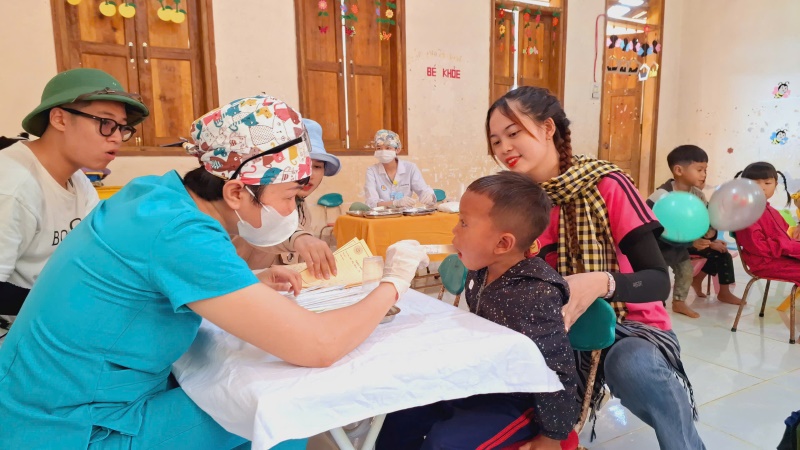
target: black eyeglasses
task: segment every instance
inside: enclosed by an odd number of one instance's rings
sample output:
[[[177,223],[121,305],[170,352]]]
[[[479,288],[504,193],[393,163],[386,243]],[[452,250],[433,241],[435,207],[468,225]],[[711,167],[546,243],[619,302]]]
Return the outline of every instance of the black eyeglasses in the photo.
[[[121,133],[121,140],[124,142],[128,141],[136,131],[136,130],[133,126],[120,124],[112,119],[99,117],[80,111],[70,108],[59,107],[59,108],[72,114],[92,119],[97,121],[100,123],[99,130],[100,134],[105,137],[110,137],[119,129]]]

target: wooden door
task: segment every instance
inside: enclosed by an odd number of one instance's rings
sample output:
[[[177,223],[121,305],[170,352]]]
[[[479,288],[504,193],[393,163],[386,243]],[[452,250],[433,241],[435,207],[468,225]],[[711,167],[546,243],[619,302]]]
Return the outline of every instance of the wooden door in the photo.
[[[152,114],[138,127],[136,137],[127,143],[131,154],[163,155],[184,154],[181,149],[164,149],[157,147],[163,144],[176,142],[180,137],[188,137],[190,122],[217,105],[217,96],[213,38],[213,25],[210,0],[173,0],[172,6],[178,5],[185,13],[182,20],[163,21],[158,17],[159,2],[138,2],[134,18],[124,18],[115,11],[111,17],[102,16],[96,1],[83,1],[73,7],[62,0],[51,0],[58,67],[59,71],[82,67],[98,68],[111,74],[130,92],[139,92]]]
[[[376,21],[376,8],[364,8],[356,25],[356,35],[345,38],[347,66],[348,123],[351,149],[369,149],[376,131],[380,129],[400,130],[396,120],[398,116],[392,108],[396,104],[393,100],[396,80],[392,72],[392,62],[396,57],[394,43],[401,39],[397,34],[401,27],[393,26],[388,30],[393,34],[389,40],[380,40],[379,33],[387,27],[381,28]],[[401,12],[405,9],[401,7],[394,11]],[[398,23],[401,17],[393,16]]]
[[[141,63],[139,69],[140,86],[144,102],[151,109],[152,115],[143,124],[144,131],[148,144],[156,146],[177,141],[182,137],[188,138],[190,125],[194,119],[212,108],[202,94],[205,90],[202,69],[202,50],[200,44],[200,15],[197,0],[183,0],[179,6],[187,12],[182,23],[161,20],[157,13],[157,2],[143,3],[135,17],[135,22],[138,59]]]
[[[56,22],[55,33],[63,37],[58,44],[56,53],[59,58],[59,70],[64,70],[83,67],[101,69],[115,77],[128,92],[140,93],[137,59],[136,60],[136,32],[133,22],[117,14],[111,17],[103,16],[95,2],[85,1],[73,6],[63,1],[54,1],[54,16],[62,18]],[[142,137],[142,127],[138,126],[136,137]],[[134,145],[137,141],[133,139],[122,145]]]
[[[550,7],[533,7],[528,3],[495,0],[491,34],[490,61],[490,103],[494,101],[516,86],[533,86],[546,88],[557,97],[563,101],[566,16],[566,1],[551,0]],[[499,29],[502,24],[506,31],[501,37]],[[501,5],[503,9],[503,23],[499,14]],[[557,16],[558,20],[556,27],[552,24]]]
[[[352,154],[372,154],[371,144],[376,130],[385,128],[397,131],[405,142],[405,64],[403,27],[405,0],[395,0],[391,15],[394,25],[379,25],[376,20],[376,9],[362,2],[354,21],[350,15],[346,16],[344,26],[354,28],[355,32],[343,30],[341,7],[342,0],[328,1],[326,10],[318,10],[318,0],[295,0],[298,42],[300,108],[303,115],[319,122],[323,129],[323,139],[329,152]],[[378,34],[382,31],[392,34],[389,40],[381,40]],[[386,18],[386,2],[378,8]],[[348,1],[343,4],[351,9],[357,3]]]
[[[504,95],[513,88],[515,84],[514,59],[515,52],[514,45],[514,36],[512,31],[515,27],[513,15],[507,10],[504,16],[506,29],[506,33],[501,38],[497,29],[498,27],[497,10],[495,10],[495,19],[492,26],[492,31],[491,43],[493,51],[491,57],[491,84],[490,99],[491,103]]]
[[[317,2],[296,1],[299,66],[299,83],[301,94],[300,114],[319,123],[323,130],[323,141],[327,149],[347,149],[347,124],[345,120],[344,77],[344,62],[341,23],[338,12],[338,6],[331,1],[328,10],[328,16],[318,16]]]
[[[560,32],[561,24],[557,29],[555,39],[553,39],[553,16],[552,11],[543,11],[538,28],[534,22],[527,29],[521,23],[519,33],[519,48],[517,53],[519,85],[542,87],[546,88],[557,97],[562,98],[561,91],[561,58],[562,54]],[[522,53],[527,48],[534,48],[534,54]]]
[[[606,60],[603,67],[616,65],[617,71],[605,71],[601,123],[601,142],[598,157],[611,161],[625,170],[637,184],[640,178],[641,122],[642,86],[636,71],[642,59],[632,52],[616,48],[606,50]],[[627,35],[627,39],[643,39],[645,35]]]

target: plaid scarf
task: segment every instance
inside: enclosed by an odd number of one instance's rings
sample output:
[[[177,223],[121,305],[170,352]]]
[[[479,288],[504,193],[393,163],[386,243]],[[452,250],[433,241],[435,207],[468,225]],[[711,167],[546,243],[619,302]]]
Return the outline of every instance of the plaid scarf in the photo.
[[[563,174],[546,182],[541,185],[555,205],[559,205],[562,209],[559,219],[557,271],[563,276],[578,273],[602,271],[607,272],[615,272],[619,270],[616,254],[616,247],[612,236],[605,202],[596,186],[601,178],[610,173],[619,172],[627,175],[621,168],[609,162],[581,155],[574,155],[572,166]],[[628,312],[624,302],[611,302],[619,322],[623,321]],[[575,223],[568,223],[564,207],[571,203],[575,206]],[[570,250],[569,241],[573,235],[577,235],[579,254],[574,254]],[[576,227],[575,233],[571,233],[571,227]]]
[[[564,276],[577,273],[600,271],[615,272],[619,270],[614,240],[611,234],[606,205],[597,187],[601,178],[611,172],[626,173],[613,163],[575,154],[572,166],[563,174],[546,182],[541,185],[555,205],[561,206],[562,212],[559,216],[558,258],[557,271]],[[644,339],[656,346],[676,372],[676,376],[687,390],[692,407],[693,417],[697,421],[697,411],[691,384],[680,359],[680,348],[674,333],[633,321],[624,322],[627,311],[624,301],[610,302],[617,315],[616,340],[633,337]],[[603,395],[603,387],[605,383],[604,362],[609,348],[603,350],[595,381],[591,405],[591,418],[596,421],[596,410]],[[578,402],[582,401],[591,364],[591,352],[576,352],[576,361],[578,368]],[[564,208],[571,203],[575,206],[575,224],[568,223]],[[570,251],[571,227],[576,227],[578,255]],[[593,425],[590,440],[594,439],[595,434]]]

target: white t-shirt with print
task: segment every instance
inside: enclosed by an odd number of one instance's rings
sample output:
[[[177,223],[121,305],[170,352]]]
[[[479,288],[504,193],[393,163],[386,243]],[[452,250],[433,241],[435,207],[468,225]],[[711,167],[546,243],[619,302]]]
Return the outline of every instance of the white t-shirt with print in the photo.
[[[80,171],[74,173],[66,187],[59,184],[45,169],[27,145],[19,142],[0,151],[0,282],[9,282],[17,286],[30,289],[47,261],[60,243],[68,234],[92,209],[99,201],[98,194],[86,176]]]

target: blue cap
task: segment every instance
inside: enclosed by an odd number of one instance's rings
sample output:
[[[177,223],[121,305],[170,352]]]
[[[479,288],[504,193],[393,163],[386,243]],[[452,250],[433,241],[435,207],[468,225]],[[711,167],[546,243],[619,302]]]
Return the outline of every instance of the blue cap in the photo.
[[[305,118],[301,119],[308,133],[311,144],[311,150],[310,155],[313,160],[326,162],[324,176],[331,176],[335,175],[340,171],[341,165],[340,160],[335,156],[328,153],[325,148],[322,137],[323,132],[321,126],[315,121]]]

